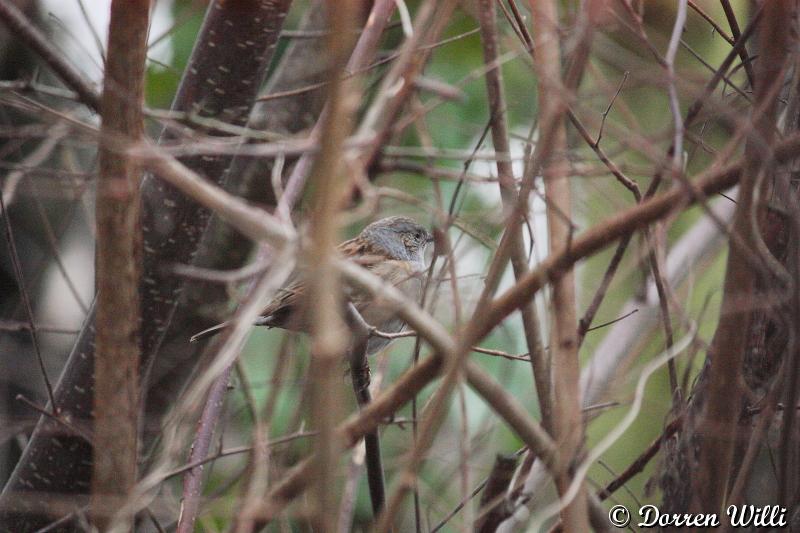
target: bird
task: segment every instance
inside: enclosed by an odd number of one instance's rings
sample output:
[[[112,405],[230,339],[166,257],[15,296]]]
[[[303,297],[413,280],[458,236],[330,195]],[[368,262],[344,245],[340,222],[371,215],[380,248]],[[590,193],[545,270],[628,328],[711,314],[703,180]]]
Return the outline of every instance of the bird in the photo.
[[[423,288],[423,280],[426,269],[425,250],[433,240],[431,233],[413,219],[405,216],[393,216],[380,219],[368,225],[355,237],[340,244],[337,248],[339,255],[358,264],[396,288],[413,301],[419,301]],[[306,282],[302,269],[298,269],[289,278],[287,283],[266,306],[254,322],[256,326],[276,327],[293,331],[311,332],[311,325],[300,310]],[[344,292],[345,300],[351,302],[367,324],[382,332],[395,333],[402,331],[405,325],[394,309],[380,303],[371,293],[346,286]],[[193,335],[189,342],[196,342],[214,335],[229,326],[231,322],[223,322]],[[390,343],[391,339],[373,335],[368,341],[366,350],[369,355],[376,353]]]

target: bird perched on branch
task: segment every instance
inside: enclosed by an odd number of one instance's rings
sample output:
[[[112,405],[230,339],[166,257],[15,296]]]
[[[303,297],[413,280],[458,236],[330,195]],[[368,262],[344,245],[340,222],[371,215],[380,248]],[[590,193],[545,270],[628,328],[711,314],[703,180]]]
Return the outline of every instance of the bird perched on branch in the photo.
[[[427,245],[433,241],[431,234],[411,218],[396,216],[379,220],[365,227],[358,236],[339,245],[338,251],[341,256],[360,265],[398,289],[413,301],[419,300],[422,290],[425,267],[425,252]],[[298,270],[290,278],[288,283],[264,309],[253,325],[273,327],[296,331],[310,331],[310,325],[303,312],[305,285],[303,270]],[[345,288],[345,298],[352,303],[366,323],[382,332],[393,333],[401,331],[405,324],[395,311],[374,298],[371,293],[351,288]],[[190,338],[191,343],[217,334],[230,324],[225,322],[200,332]],[[391,340],[383,337],[371,337],[368,342],[367,353],[371,355],[386,346]]]

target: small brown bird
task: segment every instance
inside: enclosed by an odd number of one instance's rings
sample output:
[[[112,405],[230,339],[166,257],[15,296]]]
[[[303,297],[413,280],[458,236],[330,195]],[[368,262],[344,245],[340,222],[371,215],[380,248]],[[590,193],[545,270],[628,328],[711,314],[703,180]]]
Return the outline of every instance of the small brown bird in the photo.
[[[350,259],[397,288],[413,301],[419,300],[423,284],[423,276],[426,268],[424,254],[427,246],[433,239],[427,230],[412,219],[400,216],[383,218],[367,226],[358,236],[339,245],[338,250],[341,256]],[[296,331],[310,331],[310,325],[300,310],[306,283],[302,273],[299,269],[290,278],[288,283],[264,309],[254,325],[281,328]],[[395,311],[375,300],[370,293],[347,287],[344,295],[355,307],[367,323],[381,331],[392,333],[401,331],[405,324],[397,315]],[[368,340],[367,353],[373,354],[385,347],[391,340],[381,337],[373,337]],[[190,343],[214,335],[229,325],[225,322],[200,332],[191,337]]]

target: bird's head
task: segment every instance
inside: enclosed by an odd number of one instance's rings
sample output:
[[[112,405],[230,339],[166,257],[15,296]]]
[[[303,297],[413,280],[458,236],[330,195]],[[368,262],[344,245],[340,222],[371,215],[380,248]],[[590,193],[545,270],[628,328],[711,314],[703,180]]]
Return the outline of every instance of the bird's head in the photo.
[[[367,239],[373,244],[382,248],[396,259],[420,262],[424,262],[424,253],[428,244],[432,242],[433,238],[429,231],[411,218],[400,216],[394,216],[381,219],[367,226],[361,233],[362,238]]]

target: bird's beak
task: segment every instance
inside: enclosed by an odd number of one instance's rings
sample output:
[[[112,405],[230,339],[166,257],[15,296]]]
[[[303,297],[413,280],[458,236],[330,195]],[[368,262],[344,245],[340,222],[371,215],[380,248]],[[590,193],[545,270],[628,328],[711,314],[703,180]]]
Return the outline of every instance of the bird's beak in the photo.
[[[428,233],[425,242],[427,244],[432,243],[434,240],[434,238],[432,234],[430,233]]]

